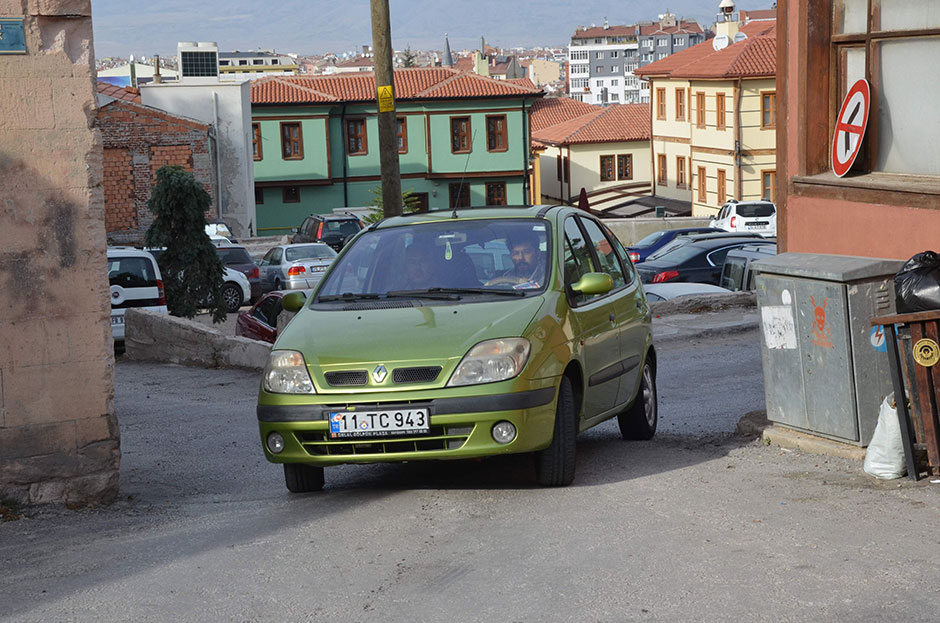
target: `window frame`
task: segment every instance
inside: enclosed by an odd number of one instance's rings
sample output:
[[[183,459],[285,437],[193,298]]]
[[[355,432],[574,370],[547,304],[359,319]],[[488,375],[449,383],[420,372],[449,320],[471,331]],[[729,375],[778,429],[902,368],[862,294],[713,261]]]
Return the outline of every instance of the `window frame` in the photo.
[[[302,123],[298,121],[280,122],[281,140],[281,154],[282,160],[301,160],[304,158],[303,149]],[[285,135],[285,130],[289,128],[297,128],[297,138],[292,137],[288,138]],[[291,155],[287,156],[285,151],[286,141],[290,141],[291,145]],[[295,155],[293,148],[296,141],[297,152]]]
[[[500,181],[498,182],[489,182],[485,183],[486,205],[507,205],[507,198],[506,181]],[[502,188],[500,193],[502,201],[501,203],[491,201],[491,189]]]
[[[633,160],[632,158],[633,154],[617,154],[616,164],[617,168],[617,180],[633,180]],[[626,162],[626,174],[623,174],[624,167],[620,166],[622,162]]]
[[[675,104],[676,108],[675,119],[677,121],[686,121],[685,91],[685,87],[677,87],[675,90]]]
[[[762,195],[762,199],[767,199],[776,205],[777,191],[777,173],[776,169],[763,169],[761,172],[761,188],[762,194],[767,187],[765,180],[767,176],[772,175],[773,177],[773,182],[770,188],[771,192],[767,195]]]
[[[286,185],[282,187],[282,203],[286,204],[291,203],[301,203],[301,190],[300,186],[294,185]],[[290,189],[296,189],[296,198],[289,198],[289,193]]]
[[[253,122],[252,127],[253,161],[263,161],[262,134],[260,122]]]
[[[699,166],[697,171],[698,177],[697,176],[698,203],[707,203],[707,172],[705,167]]]
[[[696,99],[696,128],[703,129],[706,127],[706,95],[704,91],[698,91],[695,93]]]
[[[264,187],[254,186],[255,202],[256,205],[264,205]]]
[[[470,198],[470,186],[465,182],[460,182],[456,183],[449,183],[448,186],[449,195],[448,200],[448,207],[451,209],[458,208],[471,207]],[[465,197],[466,204],[458,203],[462,197]],[[458,188],[456,197],[457,201],[455,201],[454,188]]]
[[[761,105],[761,130],[776,130],[776,114],[777,110],[776,101],[776,90],[772,91],[760,91]],[[765,123],[765,118],[769,112],[771,116],[771,123]],[[770,105],[765,107],[765,100],[772,97]]]
[[[408,153],[408,143],[407,120],[406,116],[396,117],[396,134],[399,144],[398,154],[404,154]]]
[[[716,93],[716,129],[720,131],[725,131],[727,127],[726,93]]]
[[[685,156],[677,155],[676,158],[677,184],[677,188],[685,188],[686,186]]]
[[[667,186],[668,177],[667,162],[667,157],[665,153],[657,154],[657,185],[662,186]]]
[[[493,153],[504,152],[508,151],[508,136],[507,115],[502,114],[500,115],[488,115],[485,117],[486,121],[487,139],[487,152]],[[491,126],[492,122],[498,122],[502,120],[502,129],[496,132],[492,132]],[[502,147],[491,147],[493,137],[501,138],[502,142]]]
[[[344,132],[345,147],[347,156],[362,156],[368,154],[367,119],[364,117],[347,117],[345,121]],[[350,139],[352,135],[361,140],[361,150],[355,151],[351,151]],[[361,128],[361,133],[358,132],[354,134],[350,132],[350,127],[355,124],[359,124]]]
[[[472,152],[472,118],[468,115],[454,116],[449,117],[450,125],[450,144],[452,154],[464,154]],[[467,148],[455,149],[455,140],[458,136],[466,139]],[[459,133],[456,132],[455,123],[459,123],[466,120],[466,130]]]
[[[725,169],[719,168],[717,171],[717,204],[722,205],[726,202],[727,196],[727,173]]]
[[[656,87],[657,120],[666,120],[667,113],[666,100],[666,87]]]
[[[599,178],[601,182],[616,181],[615,160],[614,155],[599,155]]]

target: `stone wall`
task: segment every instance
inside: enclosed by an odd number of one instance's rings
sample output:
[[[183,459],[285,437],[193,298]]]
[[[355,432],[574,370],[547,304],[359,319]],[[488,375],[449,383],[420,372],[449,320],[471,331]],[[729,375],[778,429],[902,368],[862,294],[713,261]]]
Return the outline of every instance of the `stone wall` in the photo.
[[[104,183],[106,232],[109,244],[124,244],[141,245],[145,234],[154,219],[147,205],[158,169],[165,165],[180,165],[193,174],[214,199],[210,216],[217,215],[214,185],[214,170],[207,125],[146,106],[115,100],[99,109],[97,119],[104,147]]]
[[[23,17],[27,54],[0,55],[0,323],[0,497],[23,502],[64,502],[76,505],[112,501],[118,493],[120,452],[118,427],[113,408],[113,360],[106,267],[102,175],[102,146],[94,125],[96,111],[91,11],[90,0],[0,0],[0,16]]]

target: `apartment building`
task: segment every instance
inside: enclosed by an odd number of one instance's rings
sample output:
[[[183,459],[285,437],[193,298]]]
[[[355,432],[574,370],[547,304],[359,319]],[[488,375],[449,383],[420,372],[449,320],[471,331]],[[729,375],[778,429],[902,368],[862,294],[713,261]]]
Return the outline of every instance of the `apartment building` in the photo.
[[[645,22],[633,25],[610,25],[605,21],[604,26],[578,27],[570,41],[568,91],[572,98],[592,104],[648,103],[651,98],[646,84],[633,74],[637,69],[676,52],[684,50],[705,40],[707,35],[696,21],[676,18],[672,13],[666,13],[656,22]]]

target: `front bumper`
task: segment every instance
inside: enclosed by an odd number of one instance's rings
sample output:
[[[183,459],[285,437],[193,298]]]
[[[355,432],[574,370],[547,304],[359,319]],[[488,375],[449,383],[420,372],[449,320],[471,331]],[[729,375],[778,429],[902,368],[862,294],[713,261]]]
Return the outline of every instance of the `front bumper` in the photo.
[[[463,459],[534,451],[546,447],[552,440],[557,385],[548,381],[545,386],[518,392],[440,397],[440,391],[415,392],[404,401],[402,395],[321,395],[324,404],[294,405],[258,405],[257,412],[263,448],[267,459],[276,463],[305,463],[324,466],[346,463],[365,463],[439,459]],[[430,415],[429,433],[408,436],[332,439],[329,433],[329,417],[332,412],[348,410],[353,407],[358,411],[403,408],[427,408]],[[491,436],[492,426],[501,421],[513,422],[518,435],[510,444],[497,444]],[[284,450],[276,455],[269,451],[265,442],[270,432],[278,432],[285,440]]]

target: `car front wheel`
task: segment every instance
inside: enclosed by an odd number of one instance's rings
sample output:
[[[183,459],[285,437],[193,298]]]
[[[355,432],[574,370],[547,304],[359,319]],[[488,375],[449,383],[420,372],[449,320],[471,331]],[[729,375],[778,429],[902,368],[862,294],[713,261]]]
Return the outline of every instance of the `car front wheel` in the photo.
[[[221,296],[228,312],[233,313],[237,312],[242,305],[243,301],[243,295],[239,286],[234,283],[226,283],[222,285]]]
[[[538,484],[545,486],[566,486],[573,482],[575,474],[575,460],[576,438],[578,430],[576,410],[570,380],[563,376],[559,386],[552,443],[536,454],[536,470]]]
[[[286,485],[289,490],[294,493],[302,493],[318,491],[322,490],[325,482],[324,477],[324,469],[321,467],[313,466],[300,463],[283,463]]]
[[[655,372],[652,364],[648,358],[643,367],[641,378],[640,387],[632,405],[618,415],[618,423],[623,439],[628,440],[650,440],[656,432],[658,421],[658,406],[655,379]]]

